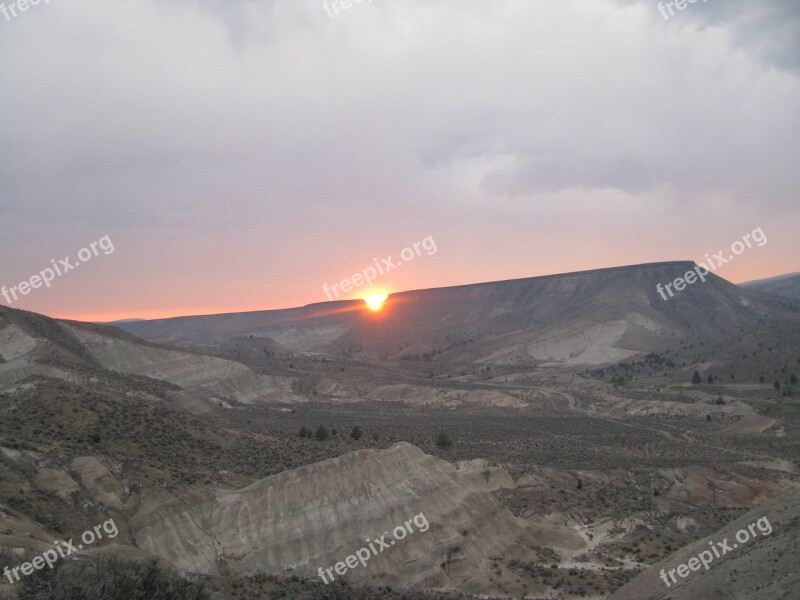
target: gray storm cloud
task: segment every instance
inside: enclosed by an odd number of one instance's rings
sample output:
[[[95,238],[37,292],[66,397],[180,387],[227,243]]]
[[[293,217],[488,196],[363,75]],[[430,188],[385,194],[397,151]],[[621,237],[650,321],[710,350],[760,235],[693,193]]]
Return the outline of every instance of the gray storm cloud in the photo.
[[[568,222],[576,205],[596,203],[599,194],[616,194],[621,204],[607,213],[610,228],[629,201],[657,204],[668,215],[722,202],[772,214],[797,211],[800,83],[798,79],[798,11],[794,3],[708,0],[664,23],[653,3],[606,0],[458,2],[413,0],[364,2],[331,19],[319,1],[271,0],[224,2],[102,0],[41,3],[11,22],[0,21],[0,248],[14,259],[11,269],[22,277],[43,259],[108,231],[119,245],[156,260],[153,244],[181,243],[184,250],[169,260],[130,269],[165,269],[204,259],[211,269],[236,256],[244,271],[255,270],[274,280],[295,272],[325,273],[317,256],[350,261],[334,240],[347,239],[356,265],[371,257],[385,237],[375,223],[391,222],[391,248],[432,232],[443,245],[508,239],[522,247],[529,235],[509,235],[519,221],[529,218],[552,224]],[[252,255],[257,240],[268,240],[270,257],[278,248],[295,247],[286,264]],[[232,231],[240,241],[209,251],[209,244]],[[491,222],[497,233],[465,236]],[[571,199],[554,205],[547,200],[564,193]],[[643,216],[636,226],[647,230],[652,218]],[[503,201],[520,203],[498,211]]]

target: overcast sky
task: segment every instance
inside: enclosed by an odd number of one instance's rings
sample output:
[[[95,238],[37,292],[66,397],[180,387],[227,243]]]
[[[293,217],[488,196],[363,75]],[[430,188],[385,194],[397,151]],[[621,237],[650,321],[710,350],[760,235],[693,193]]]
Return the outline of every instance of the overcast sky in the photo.
[[[108,234],[115,247],[11,305],[55,316],[94,319],[161,316],[288,307],[327,300],[321,289],[432,235],[439,251],[421,256],[379,279],[375,285],[388,291],[486,281],[656,261],[701,260],[761,226],[769,243],[748,250],[717,273],[735,283],[800,270],[800,3],[795,0],[700,0],[665,20],[652,0],[377,0],[326,11],[321,0],[49,0],[0,23],[0,284],[10,287]]]

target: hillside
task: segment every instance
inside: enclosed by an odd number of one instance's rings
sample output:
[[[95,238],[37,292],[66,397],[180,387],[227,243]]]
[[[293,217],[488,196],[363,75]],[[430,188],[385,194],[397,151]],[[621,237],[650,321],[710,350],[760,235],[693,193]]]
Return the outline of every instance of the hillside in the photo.
[[[774,323],[785,329],[787,321],[800,331],[800,314],[767,295],[740,288],[710,273],[705,283],[698,282],[664,301],[656,289],[695,268],[691,261],[640,265],[524,279],[404,292],[391,295],[379,313],[370,313],[360,301],[324,303],[294,309],[167,319],[120,324],[126,331],[151,341],[230,357],[232,339],[250,339],[250,353],[275,354],[275,348],[310,355],[392,360],[434,360],[446,362],[512,365],[585,367],[612,364],[646,352],[658,353],[690,337],[701,339],[710,353],[726,349],[744,333],[759,332]]]
[[[745,288],[793,300],[800,300],[800,273],[793,273],[772,278],[747,282],[740,285]]]
[[[429,456],[409,444],[401,443],[384,450],[363,450],[257,481],[243,489],[205,491],[169,499],[157,496],[143,503],[131,520],[131,532],[137,546],[161,556],[182,569],[197,572],[243,574],[291,571],[315,580],[318,568],[328,567],[385,533],[391,548],[373,557],[366,569],[361,564],[348,575],[348,580],[393,586],[456,587],[476,593],[495,589],[501,583],[513,583],[513,577],[489,578],[491,558],[496,555],[525,557],[524,541],[530,543],[538,536],[548,536],[555,545],[578,548],[584,543],[564,527],[530,527],[526,521],[514,518],[477,482],[445,461]],[[404,539],[393,540],[392,530],[420,514],[419,525]]]
[[[797,485],[798,413],[791,382],[784,390],[764,384],[669,384],[661,376],[615,384],[576,370],[422,360],[370,361],[364,351],[341,355],[302,353],[274,340],[241,332],[218,346],[247,363],[158,346],[112,327],[57,320],[21,311],[0,308],[0,552],[14,553],[9,563],[113,516],[121,530],[114,547],[127,556],[156,556],[170,569],[181,569],[231,600],[280,596],[316,600],[331,597],[316,569],[332,566],[388,530],[424,513],[431,527],[347,574],[350,584],[377,586],[361,598],[398,598],[416,588],[515,598],[526,595],[603,598],[675,550],[715,531],[745,511],[780,496]],[[339,312],[333,318],[354,318],[347,335],[377,336],[402,311],[433,326],[446,303],[471,294],[492,296],[495,283],[411,294],[387,313]],[[790,327],[779,328],[770,313],[764,317],[777,339],[764,355],[796,351]],[[722,282],[719,303],[725,307],[729,293],[760,310],[792,316]],[[506,283],[502,291],[514,300],[514,289],[532,286],[524,281]],[[614,304],[600,292],[586,301]],[[552,278],[543,284],[562,290],[565,282]],[[601,271],[595,285],[606,286],[610,274]],[[764,340],[764,327],[746,333]],[[578,278],[584,288],[598,274]],[[524,293],[510,304],[525,306]],[[443,432],[451,443],[439,444]]]
[[[173,385],[173,400],[194,411],[205,411],[215,404],[228,405],[268,401],[295,402],[302,399],[291,393],[291,380],[258,374],[238,362],[181,351],[164,349],[136,338],[113,327],[50,319],[33,313],[0,307],[0,390],[35,375],[66,380],[75,383],[86,383],[99,377],[126,375]]]
[[[746,513],[712,534],[685,547],[656,564],[612,595],[608,600],[693,600],[703,598],[759,599],[763,598],[791,600],[798,597],[800,586],[800,571],[796,568],[800,561],[800,546],[796,543],[800,530],[800,488]],[[709,567],[706,571],[701,564],[699,572],[690,572],[685,579],[676,576],[678,583],[674,583],[666,573],[669,588],[660,577],[661,570],[666,572],[688,562],[711,547],[718,547],[726,539],[731,549],[718,558],[711,554]],[[756,534],[743,544],[746,534],[741,534],[737,544],[737,534],[742,530],[749,534],[748,527],[753,524]]]

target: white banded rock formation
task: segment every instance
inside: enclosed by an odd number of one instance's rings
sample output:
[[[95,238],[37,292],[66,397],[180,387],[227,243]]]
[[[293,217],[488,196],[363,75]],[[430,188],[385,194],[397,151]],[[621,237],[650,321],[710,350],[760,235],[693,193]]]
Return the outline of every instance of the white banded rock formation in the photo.
[[[189,392],[203,397],[249,404],[259,402],[296,402],[305,400],[291,392],[291,384],[289,379],[257,374],[240,363],[214,357],[158,348],[100,334],[81,326],[65,323],[66,327],[104,368],[118,372],[142,375],[176,384]]]
[[[491,557],[525,555],[519,544],[523,536],[529,543],[537,537],[526,522],[516,518],[480,485],[461,475],[452,464],[429,455],[407,443],[399,443],[386,450],[362,450],[273,476],[239,490],[217,490],[158,501],[151,496],[131,519],[131,531],[137,545],[188,571],[211,574],[222,573],[240,574],[296,572],[317,578],[317,569],[333,566],[377,538],[423,512],[431,528],[423,532],[418,527],[402,541],[372,558],[366,568],[360,565],[348,573],[348,580],[398,586],[454,587],[473,592],[492,591],[502,577],[489,584]]]

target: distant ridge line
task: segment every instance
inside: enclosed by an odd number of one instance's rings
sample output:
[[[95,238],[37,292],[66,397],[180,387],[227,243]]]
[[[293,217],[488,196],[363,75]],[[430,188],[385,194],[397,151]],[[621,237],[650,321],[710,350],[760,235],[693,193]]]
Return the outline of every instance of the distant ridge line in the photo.
[[[639,270],[647,268],[685,265],[692,269],[696,263],[691,260],[643,263],[560,273],[523,277],[510,279],[479,282],[427,288],[421,288],[391,293],[390,296],[399,296],[423,292],[458,289],[472,287],[539,280],[580,275],[588,275],[605,272],[611,272],[625,270]],[[324,306],[349,306],[363,302],[359,298],[349,300],[340,300],[316,302],[307,304],[302,306],[231,312],[190,315],[181,315],[156,319],[126,319],[122,321],[131,321],[151,323],[162,321],[181,319],[219,317],[241,315],[249,315],[296,310],[295,311]]]

